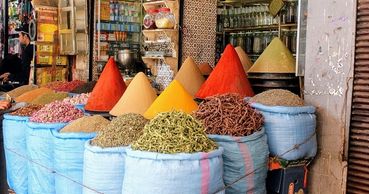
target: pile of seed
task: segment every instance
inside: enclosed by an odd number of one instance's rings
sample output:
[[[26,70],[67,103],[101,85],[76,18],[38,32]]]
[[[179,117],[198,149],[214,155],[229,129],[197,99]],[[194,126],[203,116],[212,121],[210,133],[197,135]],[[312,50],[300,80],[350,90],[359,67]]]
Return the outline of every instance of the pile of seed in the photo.
[[[238,94],[224,94],[222,95],[214,96],[206,98],[199,106],[198,110],[193,114],[196,118],[202,121],[206,129],[206,133],[211,134],[225,135],[234,136],[247,136],[252,134],[255,132],[260,130],[263,123],[263,116],[244,101],[242,97]]]
[[[87,104],[88,98],[90,97],[90,93],[85,93],[81,94],[71,97],[66,98],[62,101],[67,102],[73,105]]]
[[[75,120],[84,116],[83,112],[82,111],[77,109],[72,105],[71,104],[60,101],[55,101],[47,105],[38,111],[34,113],[30,119],[31,122],[44,123],[64,123],[69,122]]]
[[[85,116],[74,121],[73,121],[65,127],[59,132],[64,133],[74,133],[79,132],[90,133],[99,131],[106,127],[108,124],[109,126],[110,121],[99,115],[96,115],[92,116]]]
[[[38,111],[44,107],[43,105],[29,105],[25,107],[23,107],[11,113],[10,114],[10,115],[17,116],[29,117],[34,113]]]
[[[190,115],[186,113],[178,111],[171,112],[167,112],[159,114],[146,125],[144,129],[144,134],[136,141],[132,144],[132,148],[135,150],[163,153],[166,154],[185,153],[204,152],[209,152],[216,149],[217,147],[216,143],[209,139],[206,134],[202,123]]]
[[[277,89],[272,89],[274,90],[269,90],[254,96],[254,97],[250,99],[250,102],[260,103],[261,104],[269,106],[288,106],[293,107],[300,106],[304,106],[304,101],[297,95],[287,90]]]
[[[133,113],[129,113],[117,117],[112,120],[108,126],[98,133],[98,134],[91,142],[92,145],[103,147],[115,147],[126,146],[130,145],[134,141],[135,141],[142,135],[144,126],[149,121],[142,116],[138,114]]]
[[[15,99],[16,102],[24,102],[31,103],[33,100],[42,95],[45,94],[49,93],[49,94],[53,92],[51,89],[46,88],[42,87],[42,88],[35,89],[25,93],[21,95],[16,98]]]
[[[21,86],[7,93],[11,98],[15,98],[25,93],[33,90],[38,88],[38,86],[36,85],[23,85],[25,86]]]
[[[30,103],[34,104],[43,105],[48,104],[55,101],[63,100],[68,97],[68,93],[64,92],[60,92],[54,93],[54,92],[52,93],[48,93],[40,96],[35,99]]]
[[[92,91],[95,86],[97,82],[95,81],[90,81],[92,82],[88,82],[78,87],[71,91],[69,92],[74,93],[80,94],[83,93],[88,93],[92,92]]]
[[[50,83],[46,85],[46,87],[56,91],[63,92],[69,92],[84,84],[85,84],[85,82],[78,80],[73,80],[75,81],[67,82],[63,82],[59,81]]]

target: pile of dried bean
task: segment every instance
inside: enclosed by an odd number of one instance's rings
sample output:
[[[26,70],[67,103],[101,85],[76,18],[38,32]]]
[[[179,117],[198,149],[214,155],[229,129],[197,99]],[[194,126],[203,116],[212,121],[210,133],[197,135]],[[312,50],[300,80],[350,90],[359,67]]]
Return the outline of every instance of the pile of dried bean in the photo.
[[[167,112],[159,114],[146,125],[144,129],[144,133],[136,142],[132,143],[132,148],[136,150],[163,153],[167,154],[184,153],[205,152],[209,152],[216,149],[217,147],[216,143],[209,139],[206,134],[203,127],[202,123],[190,115],[186,113],[177,111]]]
[[[91,81],[93,82],[88,82],[78,87],[71,91],[71,93],[75,93],[79,94],[84,93],[88,93],[92,92],[93,88],[94,88],[97,82],[95,81]]]
[[[71,97],[66,98],[62,101],[67,102],[73,105],[87,104],[88,98],[90,97],[90,93],[85,93],[81,94]]]
[[[107,126],[110,122],[110,121],[99,115],[95,115],[93,116],[86,116],[73,121],[65,127],[59,132],[64,133],[71,133],[82,132],[87,133],[96,132],[101,130]]]
[[[7,93],[10,97],[15,98],[25,93],[33,90],[38,88],[38,86],[34,85],[23,85],[25,86],[21,86]]]
[[[252,134],[255,132],[260,130],[263,123],[263,118],[261,114],[254,109],[247,103],[243,99],[240,95],[236,94],[225,94],[223,95],[215,96],[206,98],[199,106],[199,109],[193,114],[196,118],[202,121],[205,126],[207,134],[212,134],[225,135],[236,136],[247,136]]]
[[[62,100],[63,100],[68,97],[68,93],[64,92],[58,92],[56,93],[50,93],[44,94],[38,97],[31,102],[32,104],[45,105],[55,101]]]
[[[72,105],[68,103],[60,101],[56,101],[49,104],[48,104],[40,110],[34,113],[30,119],[31,122],[44,123],[64,123],[69,122],[75,120],[84,116],[84,115],[82,111],[77,109]]]
[[[11,113],[10,114],[10,115],[17,116],[29,117],[30,116],[34,113],[38,111],[45,106],[41,105],[29,105],[24,107],[23,107]]]
[[[141,115],[132,113],[128,113],[114,118],[106,128],[99,132],[97,136],[92,140],[91,144],[102,147],[112,147],[127,146],[139,138],[142,134],[143,129],[148,120]]]
[[[287,90],[277,89],[272,89],[274,90],[269,90],[254,96],[250,100],[250,102],[260,103],[261,104],[269,106],[304,106],[304,101],[297,95]]]
[[[46,85],[46,87],[56,91],[65,92],[69,92],[84,84],[85,84],[85,82],[78,80],[74,80],[70,82],[63,82],[59,81],[50,83]]]

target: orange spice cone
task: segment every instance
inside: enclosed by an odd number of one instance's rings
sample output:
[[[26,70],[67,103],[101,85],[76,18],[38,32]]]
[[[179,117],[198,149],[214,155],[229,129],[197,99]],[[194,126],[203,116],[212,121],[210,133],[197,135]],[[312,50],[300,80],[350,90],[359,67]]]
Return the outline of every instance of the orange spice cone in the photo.
[[[274,38],[272,41],[257,60],[254,64],[249,70],[248,72],[251,73],[295,73],[295,65],[296,61],[291,53],[282,41],[278,38]]]
[[[241,48],[243,47],[236,47],[235,49],[239,57],[243,67],[246,73],[250,69],[253,64],[246,52]]]
[[[239,94],[244,97],[249,97],[255,95],[248,80],[239,58],[233,46],[229,44],[225,49],[221,58],[211,74],[204,84],[203,84],[198,92],[197,91],[196,97],[200,99],[204,99],[211,96],[222,94],[231,93],[235,93]]]
[[[145,112],[155,100],[157,97],[155,90],[151,86],[150,82],[144,73],[140,72],[134,78],[130,83],[123,95],[118,102],[109,113],[114,116],[118,116],[122,115],[126,113],[134,113],[143,115]]]
[[[104,112],[109,112],[115,105],[119,100],[123,94],[126,89],[126,86],[124,82],[120,72],[112,56],[107,63],[91,94],[85,107],[85,110],[89,111]]]
[[[191,113],[196,110],[197,110],[198,106],[191,96],[185,89],[181,84],[181,83],[176,80],[173,80],[169,85],[153,103],[145,113],[144,115],[147,119],[151,119],[155,117],[158,113],[171,111],[176,110],[185,112],[190,114]]]
[[[178,80],[189,93],[194,97],[197,92],[205,81],[205,80],[199,69],[191,57],[188,57],[185,61],[175,77],[175,80]]]

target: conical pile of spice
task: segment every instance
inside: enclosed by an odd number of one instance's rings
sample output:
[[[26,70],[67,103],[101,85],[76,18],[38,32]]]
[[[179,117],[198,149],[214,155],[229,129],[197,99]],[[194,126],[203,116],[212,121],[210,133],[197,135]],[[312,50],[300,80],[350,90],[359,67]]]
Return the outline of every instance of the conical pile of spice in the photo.
[[[236,47],[235,49],[239,57],[243,67],[246,73],[247,73],[250,68],[251,68],[253,64],[246,52],[241,48],[243,47]]]
[[[62,133],[80,133],[78,132],[89,133],[101,131],[104,128],[109,125],[110,121],[99,115],[96,115],[92,116],[85,116],[74,121],[73,121],[62,129],[59,131]]]
[[[36,85],[23,85],[25,86],[21,86],[15,89],[10,91],[11,92],[7,92],[7,93],[11,98],[15,98],[25,93],[33,90],[38,88],[38,86]]]
[[[118,102],[113,108],[110,112],[111,115],[116,116],[122,115],[126,113],[134,113],[143,115],[154,101],[157,97],[155,90],[152,87],[150,82],[144,73],[139,72],[134,78],[123,95]]]
[[[211,96],[222,94],[233,93],[239,94],[244,97],[250,97],[254,95],[254,93],[248,80],[245,72],[236,51],[235,50],[232,45],[229,44],[225,49],[223,54],[217,65],[208,78],[197,93],[195,98],[204,99]]]
[[[55,101],[62,100],[68,97],[68,93],[64,92],[54,92],[50,93],[47,93],[37,97],[30,103],[40,105],[45,105]]]
[[[184,153],[205,152],[209,152],[216,149],[217,147],[216,143],[209,139],[205,133],[202,123],[190,115],[186,113],[178,111],[169,112],[161,113],[153,119],[145,126],[143,135],[139,138],[136,142],[132,143],[132,149],[137,150],[145,151],[162,153],[167,154]]]
[[[296,62],[292,54],[282,41],[278,38],[274,38],[272,41],[260,56],[254,64],[249,70],[248,73],[295,73],[295,64]]]
[[[85,107],[85,110],[89,111],[104,112],[109,112],[115,105],[119,100],[125,91],[126,90],[126,86],[124,82],[121,74],[112,56],[107,63],[98,81],[91,94]]]
[[[197,93],[201,86],[205,81],[204,77],[192,58],[188,57],[182,65],[180,69],[176,75],[175,80],[178,80],[189,93],[193,96]]]
[[[182,111],[187,113],[191,113],[197,109],[198,107],[196,103],[191,96],[177,80],[173,80],[170,84],[153,103],[145,113],[144,115],[146,118],[151,119],[161,112],[166,112],[175,110]]]
[[[132,113],[127,113],[129,114],[124,114],[113,119],[108,126],[98,133],[98,134],[91,142],[92,145],[103,147],[115,147],[126,146],[130,145],[133,141],[137,140],[142,134],[143,129],[148,120],[141,115]]]
[[[53,90],[46,88],[42,87],[42,88],[35,89],[25,93],[16,98],[15,99],[16,102],[25,102],[30,103],[35,99],[40,96],[45,94],[49,94],[53,93]]]

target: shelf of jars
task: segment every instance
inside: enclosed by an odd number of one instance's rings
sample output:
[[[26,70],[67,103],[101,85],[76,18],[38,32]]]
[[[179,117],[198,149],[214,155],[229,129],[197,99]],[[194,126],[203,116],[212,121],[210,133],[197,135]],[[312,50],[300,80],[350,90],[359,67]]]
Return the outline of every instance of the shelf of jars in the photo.
[[[145,2],[142,4],[145,11],[145,15],[143,19],[143,28],[142,33],[144,37],[142,48],[142,59],[151,71],[154,76],[167,75],[172,75],[172,77],[167,79],[172,79],[174,75],[178,70],[179,29],[179,19],[180,15],[179,10],[180,7],[179,0],[162,0],[160,1],[155,1]]]
[[[235,47],[239,46],[244,49],[246,53],[250,56],[251,60],[255,61],[268,45],[274,37],[280,37],[292,53],[296,53],[297,41],[297,1],[293,0],[286,0],[284,6],[277,16],[272,16],[269,12],[268,3],[255,3],[239,4],[231,3],[232,6],[228,6],[218,7],[217,24],[217,34],[216,59],[218,60],[226,45],[229,43]],[[230,5],[229,1],[226,5]]]

